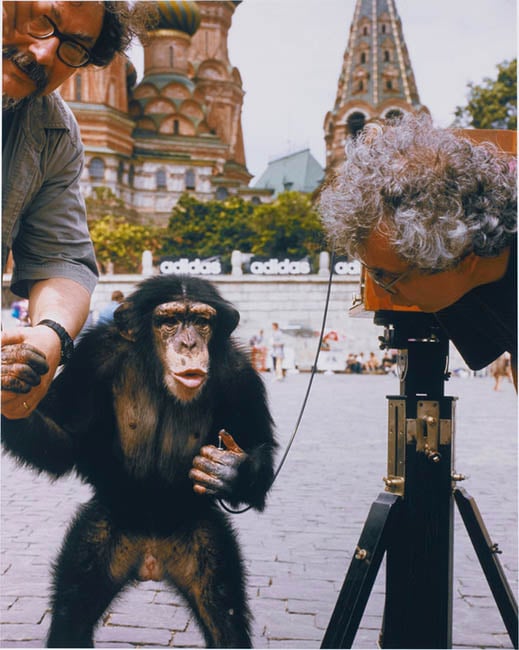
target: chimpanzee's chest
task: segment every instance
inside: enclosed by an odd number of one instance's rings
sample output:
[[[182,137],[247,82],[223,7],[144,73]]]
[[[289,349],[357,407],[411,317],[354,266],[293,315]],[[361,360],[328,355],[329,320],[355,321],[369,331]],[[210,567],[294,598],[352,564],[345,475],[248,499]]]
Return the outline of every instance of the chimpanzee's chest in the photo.
[[[126,395],[114,395],[115,424],[116,422],[115,452],[129,474],[138,479],[153,477],[169,482],[176,482],[187,477],[193,460],[203,445],[215,443],[210,437],[213,426],[212,410],[201,404],[179,404],[173,400],[160,404],[146,398],[145,390],[136,399],[128,400]]]

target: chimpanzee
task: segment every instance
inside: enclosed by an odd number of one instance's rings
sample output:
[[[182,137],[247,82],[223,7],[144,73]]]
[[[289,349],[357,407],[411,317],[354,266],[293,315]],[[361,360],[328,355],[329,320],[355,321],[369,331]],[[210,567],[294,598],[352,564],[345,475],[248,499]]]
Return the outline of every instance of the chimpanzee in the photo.
[[[81,506],[65,538],[53,575],[52,618],[48,640],[48,647],[92,647],[94,626],[115,596],[134,580],[164,580],[179,590],[191,606],[209,647],[250,647],[250,620],[241,555],[235,534],[216,500],[221,497],[234,506],[244,502],[262,511],[273,476],[273,458],[276,444],[264,386],[244,351],[229,337],[239,322],[239,314],[207,280],[184,276],[156,276],[142,282],[117,310],[112,323],[98,325],[85,334],[38,409],[22,420],[2,419],[3,446],[23,463],[58,477],[72,470],[93,487],[93,498]],[[218,449],[219,433],[226,448]]]

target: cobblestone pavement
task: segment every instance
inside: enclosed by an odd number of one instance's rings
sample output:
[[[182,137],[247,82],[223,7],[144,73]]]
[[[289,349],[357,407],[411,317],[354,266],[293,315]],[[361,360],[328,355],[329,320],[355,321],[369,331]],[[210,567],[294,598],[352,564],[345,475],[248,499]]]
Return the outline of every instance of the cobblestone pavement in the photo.
[[[386,395],[398,393],[397,379],[385,376],[317,375],[295,445],[273,489],[265,513],[250,512],[233,517],[242,544],[249,574],[249,594],[254,617],[254,645],[259,648],[319,648],[370,505],[383,488],[381,480],[386,468],[387,408]],[[49,566],[56,554],[67,523],[79,503],[88,499],[89,489],[72,477],[53,483],[2,458],[2,512],[1,545],[2,647],[42,647],[49,623]],[[515,594],[517,589],[517,404],[512,385],[505,383],[500,392],[493,392],[491,378],[478,377],[469,379],[453,378],[447,386],[446,394],[458,396],[457,409],[456,470],[471,477],[462,485],[475,497],[493,541],[503,550],[500,558]],[[105,614],[96,634],[97,647],[203,647],[202,637],[183,602],[162,583],[146,582],[128,590]],[[454,564],[454,613],[453,640],[455,647],[486,648],[512,647],[462,523],[456,513]],[[310,375],[289,375],[284,382],[274,382],[270,375],[265,375],[280,439],[283,444],[291,435]],[[381,624],[384,571],[380,571],[353,647],[375,648]]]

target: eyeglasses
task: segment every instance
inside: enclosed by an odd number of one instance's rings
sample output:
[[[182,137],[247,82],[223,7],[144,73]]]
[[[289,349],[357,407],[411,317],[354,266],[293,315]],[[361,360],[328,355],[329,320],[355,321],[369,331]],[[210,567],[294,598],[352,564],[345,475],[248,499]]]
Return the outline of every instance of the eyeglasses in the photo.
[[[370,276],[375,284],[379,286],[384,290],[391,295],[394,295],[398,292],[392,287],[397,283],[406,277],[410,271],[409,268],[399,274],[390,273],[380,269],[372,268],[361,262],[362,265]]]
[[[47,15],[42,15],[28,23],[27,33],[34,38],[39,39],[46,39],[54,36],[58,38],[60,42],[57,51],[57,55],[60,60],[69,67],[76,68],[83,67],[90,61],[91,55],[88,49],[75,40],[70,38],[59,31],[55,23]]]

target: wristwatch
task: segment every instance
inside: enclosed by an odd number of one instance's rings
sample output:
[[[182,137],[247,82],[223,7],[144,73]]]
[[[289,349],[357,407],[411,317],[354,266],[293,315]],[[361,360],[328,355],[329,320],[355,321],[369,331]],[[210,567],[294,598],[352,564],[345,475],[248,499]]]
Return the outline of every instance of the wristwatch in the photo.
[[[52,329],[59,337],[61,344],[61,352],[60,365],[67,363],[70,359],[74,350],[73,340],[63,326],[51,319],[44,319],[37,323],[38,326],[43,325]]]

